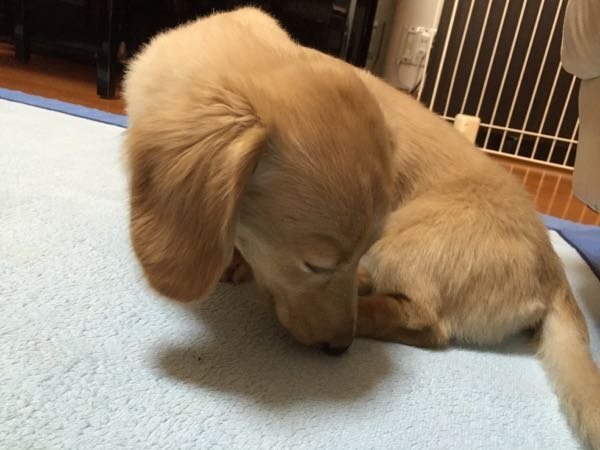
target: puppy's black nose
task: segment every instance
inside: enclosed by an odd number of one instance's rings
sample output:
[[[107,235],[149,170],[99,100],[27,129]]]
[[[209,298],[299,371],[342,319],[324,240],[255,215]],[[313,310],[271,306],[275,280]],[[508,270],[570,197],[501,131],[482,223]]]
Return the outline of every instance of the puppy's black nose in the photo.
[[[319,347],[326,353],[330,355],[337,356],[341,355],[342,354],[348,350],[349,346],[350,345],[342,346],[333,346],[329,343],[325,342],[319,344]]]

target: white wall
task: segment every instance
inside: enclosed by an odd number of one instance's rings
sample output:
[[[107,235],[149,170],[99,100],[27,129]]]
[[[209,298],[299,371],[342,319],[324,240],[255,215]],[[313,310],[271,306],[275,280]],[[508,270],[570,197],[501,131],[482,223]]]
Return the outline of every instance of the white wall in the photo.
[[[425,59],[421,66],[405,64],[398,59],[405,49],[408,27],[423,27],[429,29],[432,35],[434,35],[438,25],[443,4],[443,0],[397,0],[392,29],[386,51],[383,76],[390,83],[402,89],[409,90],[415,87],[421,78],[424,69]]]

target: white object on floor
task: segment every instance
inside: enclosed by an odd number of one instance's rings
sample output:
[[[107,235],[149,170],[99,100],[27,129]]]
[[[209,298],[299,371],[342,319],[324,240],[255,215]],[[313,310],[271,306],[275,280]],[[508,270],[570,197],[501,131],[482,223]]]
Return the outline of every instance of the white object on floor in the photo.
[[[454,128],[460,132],[467,140],[473,144],[475,144],[481,121],[479,117],[463,114],[456,114],[453,124]]]
[[[279,326],[270,312],[257,305],[251,285],[237,287],[221,286],[206,303],[188,309],[160,298],[145,286],[128,240],[127,186],[119,157],[123,129],[0,99],[0,448],[317,448],[572,449],[579,448],[543,370],[525,340],[519,337],[496,349],[456,348],[445,351],[427,351],[384,342],[357,340],[345,356],[334,358],[295,344]],[[570,245],[554,234],[553,242],[564,263],[579,302],[587,307],[596,361],[600,355],[600,283]]]

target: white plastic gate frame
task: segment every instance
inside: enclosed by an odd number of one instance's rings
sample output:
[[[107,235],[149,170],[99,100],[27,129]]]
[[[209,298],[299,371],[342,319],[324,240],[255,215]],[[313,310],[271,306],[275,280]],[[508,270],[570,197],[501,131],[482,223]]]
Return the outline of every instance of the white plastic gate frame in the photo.
[[[447,120],[453,121],[456,114],[466,114],[482,118],[476,144],[485,151],[571,170],[576,152],[579,123],[576,106],[579,83],[575,77],[565,72],[560,63],[560,43],[566,0],[445,0],[440,23],[446,22],[445,30],[440,28],[433,45],[439,47],[437,61],[432,63],[430,49],[426,65],[428,74],[424,76],[416,97]],[[502,99],[513,92],[508,113],[498,114]],[[532,82],[531,61],[533,56],[541,60],[534,84]],[[500,80],[496,72],[493,87],[490,81],[493,67],[498,64],[505,65]],[[484,53],[481,48],[485,38],[494,45]],[[494,26],[490,26],[489,20],[492,10],[496,13]],[[473,26],[474,8],[478,8],[478,23]],[[468,77],[464,69],[461,77],[457,77],[460,67],[468,69]],[[531,112],[535,104],[538,112],[535,120]],[[514,113],[519,106],[522,116],[518,119]],[[477,70],[479,79],[478,87],[473,81]],[[524,17],[528,22],[530,36],[524,26]],[[465,53],[465,43],[470,43],[469,55]],[[449,48],[454,45],[454,54],[449,58]],[[459,107],[455,96],[463,96]],[[484,103],[489,111],[482,116]],[[516,49],[525,54],[516,57]],[[490,33],[495,33],[494,40],[490,40]],[[528,76],[529,86],[523,85]],[[511,150],[506,149],[510,138]],[[511,21],[507,20],[510,7]],[[540,83],[545,73],[545,84]],[[562,88],[557,90],[560,79]],[[451,108],[451,100],[457,105]],[[477,101],[466,102],[475,97]],[[534,50],[534,42],[539,43]],[[527,140],[527,150],[523,147]],[[567,127],[566,118],[570,123]]]

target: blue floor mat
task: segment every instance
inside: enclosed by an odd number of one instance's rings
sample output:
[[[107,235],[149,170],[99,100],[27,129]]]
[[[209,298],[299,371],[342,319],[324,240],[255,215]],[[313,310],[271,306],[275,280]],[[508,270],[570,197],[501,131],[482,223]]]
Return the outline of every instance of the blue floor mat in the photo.
[[[564,239],[576,249],[581,256],[590,266],[595,275],[600,279],[600,227],[580,224],[550,216],[544,215],[543,219],[547,228],[557,231]]]

